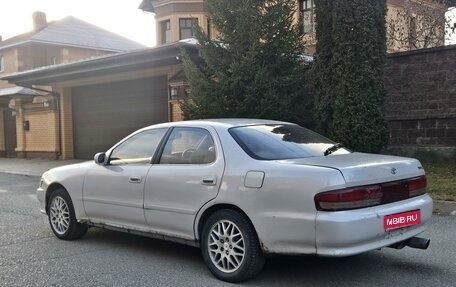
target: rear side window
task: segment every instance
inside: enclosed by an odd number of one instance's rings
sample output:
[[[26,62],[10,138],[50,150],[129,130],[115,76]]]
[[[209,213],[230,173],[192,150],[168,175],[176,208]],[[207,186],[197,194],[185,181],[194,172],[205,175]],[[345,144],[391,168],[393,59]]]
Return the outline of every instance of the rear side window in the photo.
[[[159,164],[208,164],[214,162],[216,158],[215,147],[211,134],[207,130],[200,128],[174,128],[165,146]]]
[[[287,124],[280,125],[260,125],[231,128],[229,131],[238,144],[242,147],[245,152],[253,158],[260,160],[276,160],[322,156],[327,149],[336,143],[314,132],[297,125]],[[332,154],[337,154],[350,153],[347,149],[341,148]]]

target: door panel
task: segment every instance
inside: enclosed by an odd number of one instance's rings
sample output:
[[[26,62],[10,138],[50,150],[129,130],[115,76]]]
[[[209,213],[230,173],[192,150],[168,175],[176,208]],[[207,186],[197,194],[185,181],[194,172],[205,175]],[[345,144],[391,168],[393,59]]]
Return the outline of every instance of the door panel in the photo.
[[[155,230],[164,234],[192,240],[194,236],[194,221],[197,211],[206,203],[217,196],[224,169],[224,160],[215,130],[206,131],[213,140],[211,148],[206,140],[207,138],[196,139],[190,135],[183,134],[176,136],[176,131],[187,128],[176,128],[172,132],[163,152],[160,163],[153,165],[149,171],[146,182],[144,203],[146,222]],[[195,145],[191,149],[185,142]],[[173,149],[168,148],[174,139]]]
[[[144,202],[144,188],[147,174],[151,166],[152,158],[167,131],[166,128],[146,130],[132,135],[112,149],[108,163],[106,166],[97,165],[90,169],[86,175],[84,183],[83,200],[86,213],[91,220],[97,222],[115,224],[125,227],[129,226],[142,228],[146,227],[143,204]]]
[[[128,226],[144,227],[145,224],[143,206],[144,184],[150,165],[101,166],[97,165],[88,171],[85,180],[83,197],[85,210],[88,217],[94,221],[104,223],[113,223]]]

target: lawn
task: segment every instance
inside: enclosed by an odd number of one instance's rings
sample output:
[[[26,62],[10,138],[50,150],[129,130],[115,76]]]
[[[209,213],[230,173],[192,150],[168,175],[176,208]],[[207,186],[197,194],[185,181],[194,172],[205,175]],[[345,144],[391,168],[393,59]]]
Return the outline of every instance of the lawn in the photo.
[[[456,162],[448,162],[444,163],[438,162],[422,162],[424,168],[425,168],[427,180],[427,188],[428,192],[434,200],[443,200],[456,201]]]

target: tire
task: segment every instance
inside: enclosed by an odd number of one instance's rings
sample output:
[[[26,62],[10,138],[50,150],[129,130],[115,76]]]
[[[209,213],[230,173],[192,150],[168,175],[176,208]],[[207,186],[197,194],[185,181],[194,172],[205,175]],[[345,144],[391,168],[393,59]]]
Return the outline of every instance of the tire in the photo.
[[[73,205],[70,197],[66,190],[62,188],[60,188],[53,191],[49,199],[48,204],[48,217],[51,228],[56,237],[63,240],[73,240],[81,238],[87,231],[88,227],[82,224],[78,223],[75,214]]]
[[[259,241],[255,230],[251,222],[244,215],[237,211],[229,209],[224,209],[216,212],[209,217],[204,226],[201,237],[201,246],[203,258],[206,264],[215,277],[228,282],[239,282],[255,277],[262,269],[265,262],[265,258],[259,244]]]

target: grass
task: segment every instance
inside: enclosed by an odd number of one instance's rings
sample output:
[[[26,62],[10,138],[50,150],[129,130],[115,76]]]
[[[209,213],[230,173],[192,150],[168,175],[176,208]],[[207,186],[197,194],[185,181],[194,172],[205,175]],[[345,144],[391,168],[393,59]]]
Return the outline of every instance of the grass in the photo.
[[[456,201],[456,162],[422,162],[424,168],[426,172],[427,182],[427,190],[431,197],[435,200],[441,200]]]

